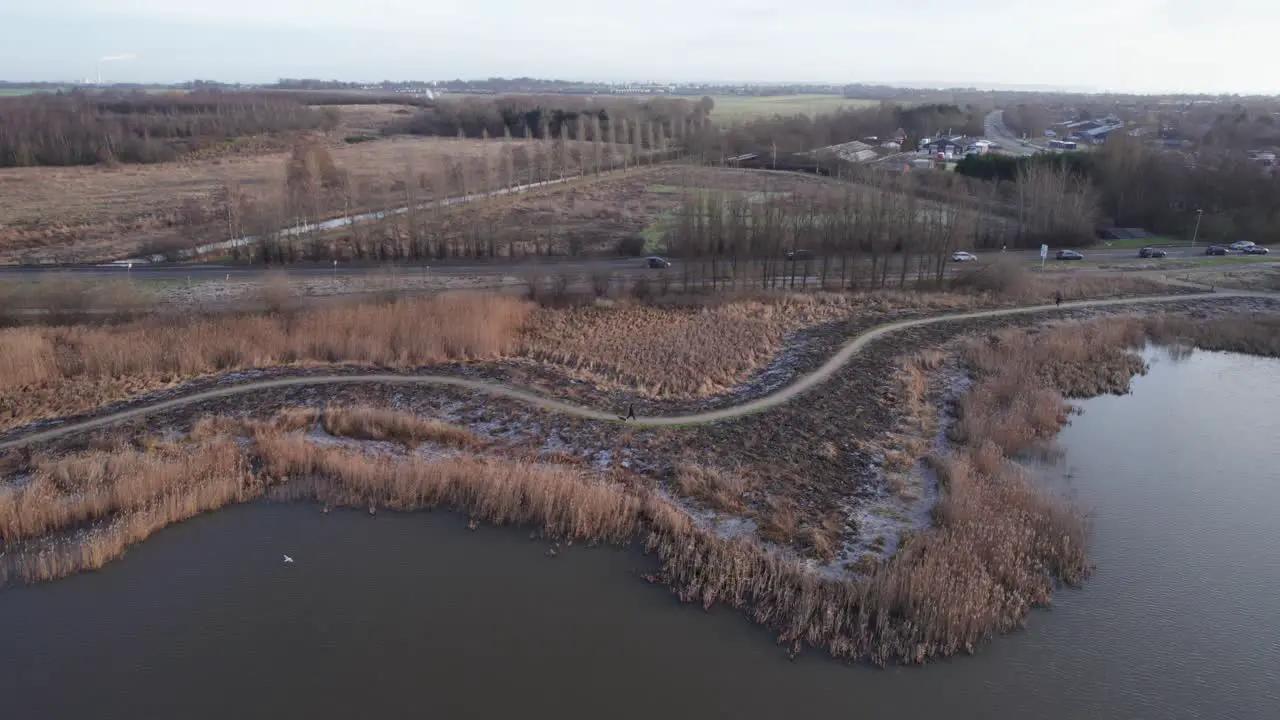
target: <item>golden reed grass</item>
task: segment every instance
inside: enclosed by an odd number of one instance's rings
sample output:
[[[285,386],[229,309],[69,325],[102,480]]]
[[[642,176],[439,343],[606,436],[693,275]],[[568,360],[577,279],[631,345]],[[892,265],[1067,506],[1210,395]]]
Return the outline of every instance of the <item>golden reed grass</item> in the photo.
[[[0,432],[36,420],[76,413],[182,380],[235,370],[299,364],[348,363],[397,368],[405,368],[451,361],[493,359],[514,351],[519,331],[532,307],[515,299],[491,295],[457,294],[379,304],[335,306],[294,314],[244,315],[184,321],[173,318],[151,318],[115,327],[21,328],[0,330],[0,394],[7,400],[0,408]]]
[[[953,453],[933,459],[943,486],[933,530],[906,536],[898,553],[861,578],[824,576],[748,537],[723,538],[699,529],[687,514],[653,490],[573,468],[467,456],[438,461],[364,454],[350,449],[314,445],[284,430],[317,422],[317,416],[302,411],[250,428],[254,441],[245,446],[219,439],[145,453],[128,449],[117,460],[92,454],[37,464],[32,479],[4,490],[5,553],[0,559],[0,581],[39,581],[98,566],[164,525],[225,504],[263,496],[360,507],[372,506],[408,510],[447,506],[491,522],[533,525],[553,535],[623,544],[638,536],[661,561],[660,577],[683,601],[737,608],[776,631],[781,643],[821,647],[838,657],[914,662],[974,649],[993,634],[1021,626],[1031,608],[1050,602],[1054,582],[1078,583],[1087,573],[1084,523],[1070,506],[1040,492],[1030,476],[1007,456],[1062,420],[1063,396],[1039,395],[1054,375],[1027,371],[1044,347],[1085,362],[1114,343],[1134,341],[1130,326],[1188,335],[1197,327],[1169,319],[1133,318],[1105,325],[1068,325],[1037,331],[1025,344],[1001,333],[965,350],[978,379],[963,399],[971,422]],[[206,475],[193,479],[175,470],[186,452],[202,457]],[[1015,382],[1045,400],[1019,403],[1007,387]],[[689,489],[733,486],[733,481],[691,477]],[[772,512],[779,533],[787,530],[785,505]],[[977,425],[975,413],[985,410],[1000,413],[996,421]],[[1236,336],[1219,329],[1204,336],[1226,342]],[[125,473],[143,476],[126,482]]]
[[[952,309],[974,305],[974,297],[941,293],[925,294],[903,293],[844,294],[813,293],[788,295],[760,294],[709,307],[660,307],[630,304],[538,311],[524,337],[523,352],[534,360],[566,367],[575,375],[601,386],[623,386],[649,396],[664,398],[711,395],[733,389],[777,357],[787,334],[823,322],[845,319],[855,312],[881,313],[904,309]]]
[[[161,455],[133,451],[88,453],[57,460],[37,462],[33,474],[20,484],[0,488],[0,583],[49,581],[79,571],[97,569],[123,554],[126,548],[143,540],[168,525],[257,495],[258,489],[246,456],[234,443],[220,442],[162,449]]]
[[[341,506],[415,510],[446,506],[491,523],[530,525],[556,536],[624,545],[638,536],[661,560],[661,577],[682,600],[710,605],[725,602],[778,631],[781,641],[827,648],[835,655],[884,662],[920,659],[971,647],[1038,596],[1030,593],[999,592],[1008,582],[1025,581],[1034,573],[998,573],[982,564],[984,546],[960,530],[951,531],[969,542],[952,554],[942,540],[909,545],[910,553],[885,566],[868,580],[825,578],[748,538],[724,539],[697,528],[684,512],[655,492],[566,467],[542,466],[508,460],[461,457],[439,461],[371,455],[311,442],[264,425],[255,429],[251,446],[219,440],[166,449],[155,459],[138,450],[122,450],[115,466],[139,474],[137,495],[69,513],[62,509],[95,474],[104,457],[85,454],[56,462],[68,492],[58,491],[52,469],[44,469],[50,489],[31,495],[21,522],[0,561],[0,581],[33,583],[100,566],[164,526],[223,505],[268,496],[284,500],[306,500]],[[184,451],[192,462],[213,459],[199,477],[187,479],[179,469]],[[783,506],[769,519],[779,533],[795,532]],[[997,545],[1003,538],[989,533],[981,537]],[[966,596],[978,584],[985,594]],[[995,611],[981,603],[1002,602]],[[109,475],[119,484],[122,470]]]

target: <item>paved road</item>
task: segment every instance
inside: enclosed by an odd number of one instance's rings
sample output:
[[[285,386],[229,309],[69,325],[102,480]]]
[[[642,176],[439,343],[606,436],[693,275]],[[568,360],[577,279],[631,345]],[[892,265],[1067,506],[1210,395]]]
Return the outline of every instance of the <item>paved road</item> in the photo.
[[[984,134],[986,138],[1000,144],[1002,152],[1015,155],[1030,155],[1043,150],[1031,145],[1020,139],[1005,126],[1003,118],[1004,110],[995,110],[987,115],[984,120]]]
[[[130,277],[137,280],[200,280],[230,277],[238,280],[251,279],[278,272],[298,277],[337,276],[356,276],[393,271],[408,275],[424,272],[445,275],[507,275],[565,273],[584,273],[644,268],[643,259],[558,259],[484,263],[456,261],[425,264],[376,264],[372,263],[298,264],[280,266],[158,263],[135,266],[131,269],[117,265],[0,266],[0,279],[35,278],[45,274],[69,273],[77,276],[93,278],[115,278]]]
[[[299,264],[284,266],[193,264],[145,264],[129,268],[113,265],[26,266],[0,266],[0,280],[29,278],[33,279],[48,274],[68,273],[82,277],[98,279],[127,277],[137,280],[165,281],[208,280],[228,277],[238,280],[250,280],[275,272],[284,272],[293,277],[356,276],[386,272],[390,269],[408,275],[425,272],[443,276],[464,276],[587,275],[600,272],[618,273],[631,271],[643,272],[645,267],[643,259],[574,259],[565,258],[509,262],[478,263],[473,261],[456,261],[422,264],[383,265],[364,263],[340,263],[336,266]],[[1101,249],[1083,250],[1087,261],[1105,260],[1109,262],[1139,261],[1136,249]],[[980,265],[1003,256],[1030,263],[1039,261],[1038,250],[1014,250],[1003,253],[997,250],[977,251]],[[1169,248],[1169,260],[1203,257],[1203,246],[1196,248]],[[811,267],[818,268],[821,261],[815,259]],[[679,272],[679,260],[674,260],[674,269]]]
[[[533,406],[582,418],[601,421],[622,421],[615,411],[595,409],[568,403],[527,390],[501,384],[444,376],[422,375],[369,374],[277,378],[222,387],[162,401],[40,431],[0,443],[0,452],[37,442],[46,441],[214,398],[248,394],[269,388],[365,383],[432,385],[472,390],[527,403]],[[1022,315],[1069,309],[1174,302],[1187,302],[1228,297],[1261,297],[1280,298],[1280,293],[1225,291],[1198,295],[1171,295],[1071,302],[1055,305],[1045,305],[998,309],[899,321],[880,326],[852,338],[818,369],[773,393],[737,406],[694,414],[654,417],[640,417],[630,423],[647,427],[668,427],[711,423],[766,411],[793,399],[825,381],[869,344],[878,339],[905,329],[941,323],[1005,316]]]

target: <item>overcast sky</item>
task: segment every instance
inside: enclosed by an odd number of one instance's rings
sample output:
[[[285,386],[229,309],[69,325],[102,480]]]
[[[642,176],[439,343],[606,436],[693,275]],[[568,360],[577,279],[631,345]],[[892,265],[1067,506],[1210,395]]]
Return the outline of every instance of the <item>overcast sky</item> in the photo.
[[[63,81],[92,77],[99,57],[137,56],[101,63],[106,82],[174,82],[196,78],[253,83],[297,76],[366,81],[530,76],[582,80],[885,82],[1049,86],[1125,91],[1280,92],[1273,38],[1280,27],[1280,2],[1273,0],[997,0],[643,0],[638,2],[483,0],[0,0],[0,79]]]

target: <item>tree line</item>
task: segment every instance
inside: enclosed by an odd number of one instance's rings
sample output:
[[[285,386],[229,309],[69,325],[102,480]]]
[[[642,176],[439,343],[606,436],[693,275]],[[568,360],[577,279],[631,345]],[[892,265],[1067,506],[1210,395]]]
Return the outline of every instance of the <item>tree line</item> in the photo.
[[[805,278],[812,277],[823,288],[856,290],[942,281],[951,252],[973,246],[978,235],[991,230],[976,211],[943,206],[922,199],[916,192],[910,176],[896,176],[878,188],[850,183],[823,184],[804,192],[772,193],[766,184],[759,193],[729,193],[687,188],[662,240],[667,254],[680,259],[686,281],[691,273],[697,283],[731,287],[792,288],[807,285]]]
[[[1011,158],[993,155],[971,156],[957,164],[957,173],[998,184],[1004,197],[1013,195],[1026,177],[1045,167],[1088,187],[1096,197],[1099,220],[1104,224],[1122,227],[1140,227],[1157,234],[1188,239],[1201,209],[1199,236],[1211,240],[1250,239],[1260,243],[1280,242],[1280,180],[1274,172],[1248,159],[1243,153],[1201,151],[1193,161],[1178,153],[1163,152],[1125,134],[1111,136],[1105,145],[1094,151]]]
[[[321,129],[333,121],[327,114],[283,95],[244,93],[199,92],[187,94],[91,94],[79,91],[66,94],[43,94],[0,99],[0,167],[89,165],[114,162],[151,163],[171,160],[220,141],[246,135]]]
[[[471,138],[560,136],[561,129],[583,129],[583,134],[574,138],[594,140],[597,133],[603,140],[609,132],[623,132],[613,126],[619,122],[660,125],[670,134],[686,134],[692,128],[706,127],[714,103],[709,97],[699,101],[661,97],[643,100],[553,95],[532,95],[528,96],[477,96],[429,101],[421,112],[389,127],[385,132],[449,137],[458,136]]]
[[[948,132],[955,134],[981,134],[984,114],[978,107],[941,104],[906,106],[886,103],[868,108],[848,108],[811,116],[804,114],[785,116],[761,117],[730,125],[709,125],[696,138],[689,151],[710,159],[735,156],[748,153],[797,153],[869,137],[886,140],[901,129],[908,139],[903,149],[914,149],[920,140]]]
[[[717,162],[693,151],[713,130],[643,122],[622,115],[604,127],[596,115],[580,115],[554,132],[546,121],[529,140],[492,139],[487,153],[447,155],[436,165],[393,172],[390,186],[373,187],[367,179],[349,179],[320,143],[298,143],[290,160],[287,187],[279,200],[248,197],[235,188],[227,189],[226,233],[231,237],[255,235],[260,242],[237,251],[242,259],[271,262],[322,261],[337,259],[410,262],[456,258],[480,259],[537,255],[580,255],[590,251],[572,236],[559,237],[533,230],[478,203],[444,206],[435,200],[498,191],[505,188],[657,163],[680,157],[693,164]],[[910,274],[898,267],[898,282],[937,276],[952,250],[1088,243],[1092,237],[1096,203],[1090,188],[1067,172],[1046,171],[1022,184],[988,182],[954,173],[894,173],[863,164],[835,162],[824,169],[837,180],[817,196],[772,196],[767,173],[758,200],[747,203],[733,195],[686,194],[701,205],[684,204],[662,240],[663,251],[707,265],[713,275],[726,267],[750,263],[766,286],[775,282],[785,251],[798,249],[840,262],[822,267],[820,274],[850,282],[894,283],[885,258],[907,254]],[[318,231],[315,224],[328,217],[389,208],[405,208],[373,222],[353,224],[339,233]],[[617,250],[627,255],[645,252],[644,242],[634,247],[620,237]],[[313,227],[301,235],[286,228]]]
[[[366,178],[354,178],[334,162],[326,146],[312,135],[298,138],[286,166],[285,185],[278,196],[251,195],[232,182],[226,186],[216,217],[205,215],[193,219],[202,229],[216,224],[228,238],[256,237],[254,244],[232,249],[236,258],[253,262],[282,263],[344,259],[360,261],[411,262],[457,258],[481,259],[582,253],[584,249],[573,241],[531,231],[526,225],[489,211],[486,203],[450,203],[449,198],[500,193],[505,189],[651,165],[673,158],[678,150],[660,125],[619,120],[611,133],[585,134],[586,122],[526,141],[495,140],[479,154],[449,154],[429,166],[407,166],[389,176],[390,183],[375,186]],[[321,230],[317,223],[333,215],[350,216],[371,210],[387,212],[383,217],[351,224],[339,232]],[[191,243],[152,250],[171,254],[189,248]]]

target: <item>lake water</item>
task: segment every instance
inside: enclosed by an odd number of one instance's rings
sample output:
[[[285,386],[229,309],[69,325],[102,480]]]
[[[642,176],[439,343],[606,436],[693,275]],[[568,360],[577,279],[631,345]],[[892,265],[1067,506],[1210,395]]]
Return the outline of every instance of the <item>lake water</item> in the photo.
[[[1073,494],[1094,515],[1097,574],[1082,590],[1061,590],[1053,609],[1033,613],[1028,629],[989,643],[979,654],[915,668],[878,669],[835,663],[812,651],[790,661],[768,635],[734,612],[678,605],[663,588],[640,581],[650,562],[634,551],[570,549],[553,558],[523,530],[484,528],[468,533],[463,520],[445,513],[405,515],[319,512],[311,506],[262,504],[232,508],[167,530],[102,571],[46,585],[0,591],[0,718],[282,718],[423,717],[456,718],[776,718],[801,716],[887,718],[1276,718],[1280,707],[1280,362],[1198,352],[1180,363],[1154,355],[1152,373],[1135,381],[1133,396],[1096,398],[1062,435],[1066,459],[1045,476]]]

